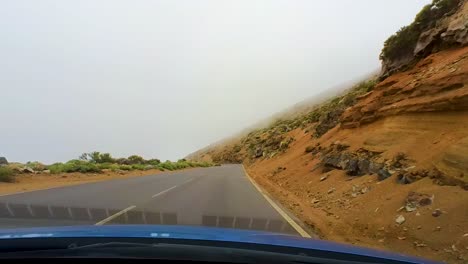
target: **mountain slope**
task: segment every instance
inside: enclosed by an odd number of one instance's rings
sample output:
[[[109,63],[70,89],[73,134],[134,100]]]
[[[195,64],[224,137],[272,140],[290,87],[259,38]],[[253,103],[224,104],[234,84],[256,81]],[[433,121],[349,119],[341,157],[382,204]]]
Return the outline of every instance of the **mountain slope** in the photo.
[[[413,26],[411,33],[418,33],[413,42],[402,41],[406,33],[397,33],[386,42],[382,75],[378,79],[372,79],[359,83],[341,95],[314,106],[308,112],[279,120],[269,126],[254,130],[248,134],[200,151],[189,157],[198,160],[210,160],[227,163],[235,162],[244,163],[250,175],[271,194],[301,219],[322,238],[417,255],[452,262],[468,261],[468,102],[468,1],[436,0],[417,15],[415,23],[425,22],[424,27]],[[404,55],[387,51],[401,47],[403,42],[407,45]]]

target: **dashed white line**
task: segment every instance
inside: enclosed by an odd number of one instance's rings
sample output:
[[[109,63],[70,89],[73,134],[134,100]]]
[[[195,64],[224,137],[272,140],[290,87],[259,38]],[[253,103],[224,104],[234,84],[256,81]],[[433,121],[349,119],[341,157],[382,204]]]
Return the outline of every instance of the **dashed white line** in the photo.
[[[131,210],[137,207],[134,205],[133,205],[129,207],[113,215],[112,215],[97,223],[94,225],[102,225],[108,222],[125,213]]]
[[[125,214],[127,212],[137,207],[134,205],[131,206],[108,217],[99,222],[98,222],[94,225],[102,225],[116,218],[121,215]],[[174,186],[158,193],[153,195],[152,198],[154,198],[170,191],[175,188],[190,182],[195,178],[192,178],[179,185]]]
[[[165,190],[153,195],[152,198],[154,198],[167,192],[177,187],[177,186],[177,185],[170,188]]]

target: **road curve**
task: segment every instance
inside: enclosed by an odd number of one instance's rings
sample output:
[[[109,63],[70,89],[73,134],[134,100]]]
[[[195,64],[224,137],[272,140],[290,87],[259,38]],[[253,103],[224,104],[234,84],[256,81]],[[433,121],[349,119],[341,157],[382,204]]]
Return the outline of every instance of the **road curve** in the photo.
[[[272,205],[256,188],[247,177],[241,165],[224,165],[219,167],[205,168],[199,168],[169,173],[106,181],[0,196],[0,228],[47,226],[70,225],[148,224],[189,225],[197,225],[259,230],[299,235],[295,228],[291,227],[291,220],[284,215],[279,213]]]

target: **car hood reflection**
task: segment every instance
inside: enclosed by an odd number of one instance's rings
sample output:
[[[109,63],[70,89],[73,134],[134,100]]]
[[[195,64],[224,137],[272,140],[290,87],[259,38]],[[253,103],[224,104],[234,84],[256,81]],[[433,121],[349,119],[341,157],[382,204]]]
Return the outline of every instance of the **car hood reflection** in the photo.
[[[189,215],[178,212],[162,212],[145,209],[135,209],[123,212],[122,209],[108,208],[96,208],[74,207],[54,205],[21,204],[0,202],[0,229],[8,228],[49,226],[90,225],[95,224],[105,219],[110,219],[104,224],[109,225],[135,224],[148,225],[185,225],[230,228],[236,229],[264,231],[296,235],[295,231],[287,222],[282,219],[273,219],[253,217],[246,215],[218,215],[207,212],[201,212],[195,215]]]

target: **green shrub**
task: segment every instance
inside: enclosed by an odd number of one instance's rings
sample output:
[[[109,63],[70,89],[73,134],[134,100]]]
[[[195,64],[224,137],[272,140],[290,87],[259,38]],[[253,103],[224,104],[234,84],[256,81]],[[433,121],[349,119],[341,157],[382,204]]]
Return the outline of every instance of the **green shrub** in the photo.
[[[0,166],[0,182],[14,182],[15,180],[14,173],[12,169],[8,167],[4,166]]]
[[[140,156],[136,155],[132,155],[127,158],[130,162],[130,164],[144,164],[145,162],[144,158],[143,158]]]
[[[72,160],[65,163],[56,163],[51,165],[46,168],[49,169],[52,174],[65,173],[79,172],[84,173],[99,173],[101,172],[101,168],[96,164],[87,161],[77,160]]]
[[[146,170],[146,165],[142,164],[135,164],[131,165],[132,170]]]
[[[149,159],[151,160],[147,160],[146,163],[150,165],[157,165],[161,163],[162,162],[158,159]]]
[[[111,163],[99,163],[101,164],[96,164],[98,168],[102,170],[105,169],[111,169],[111,168],[113,164]]]
[[[63,171],[63,163],[54,163],[54,164],[47,166],[47,168],[50,172],[51,174],[55,174],[62,173]]]
[[[95,163],[115,163],[115,159],[113,158],[112,157],[110,153],[102,153],[95,151],[94,152],[88,153],[83,153],[79,158],[79,160],[92,162]]]
[[[127,165],[123,164],[125,165],[120,165],[119,168],[121,170],[129,171],[132,170],[132,166],[131,165]]]

